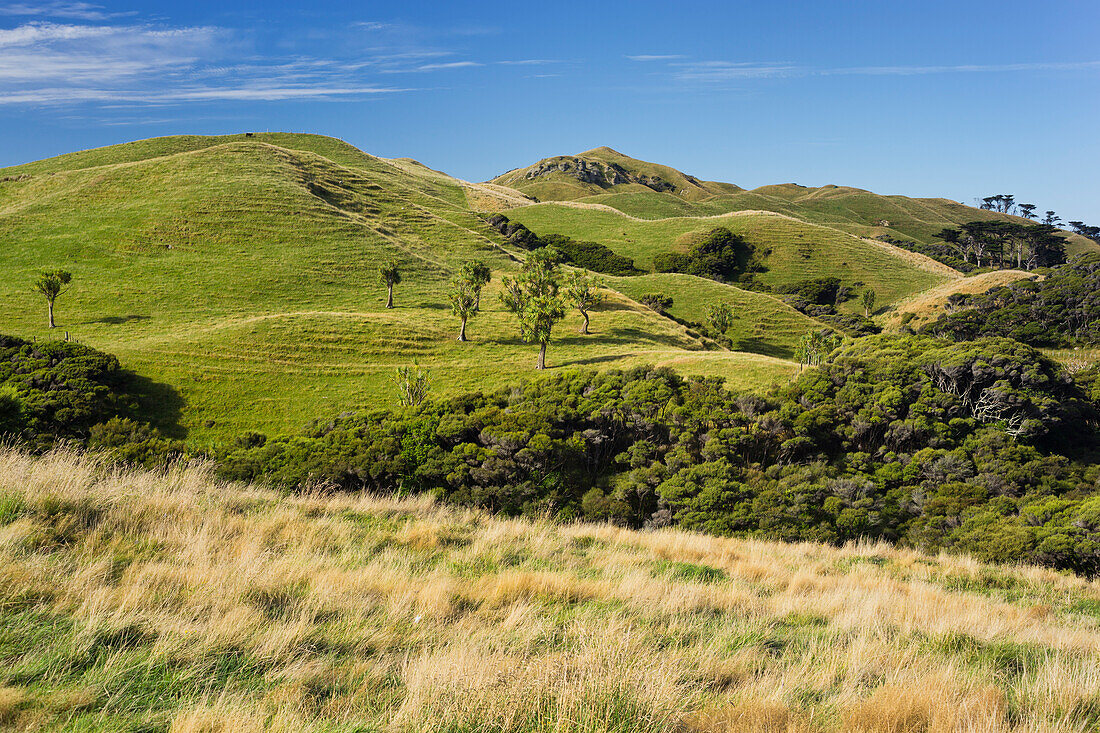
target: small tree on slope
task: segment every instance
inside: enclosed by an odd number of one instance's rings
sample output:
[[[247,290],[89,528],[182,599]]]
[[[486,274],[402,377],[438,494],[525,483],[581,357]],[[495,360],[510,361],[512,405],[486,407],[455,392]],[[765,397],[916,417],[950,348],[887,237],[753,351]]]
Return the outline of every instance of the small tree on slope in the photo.
[[[398,263],[393,259],[379,266],[378,271],[381,282],[387,287],[388,297],[386,308],[393,308],[393,287],[401,282],[401,276]]]
[[[460,275],[454,278],[451,282],[448,297],[452,306],[452,312],[462,320],[457,340],[463,342],[467,341],[466,334],[466,327],[468,318],[476,314],[477,308],[478,293],[471,282]]]
[[[705,318],[709,326],[719,334],[724,334],[730,329],[733,324],[734,316],[732,307],[727,302],[720,302],[715,304],[711,304],[706,307],[704,311]]]
[[[482,288],[491,281],[492,274],[490,268],[483,262],[479,260],[474,260],[464,264],[460,274],[461,278],[468,282],[471,286],[475,295],[474,311],[480,311],[480,299]]]
[[[61,294],[72,279],[71,273],[61,270],[46,270],[33,283],[33,290],[41,294],[46,298],[48,306],[48,324],[51,329],[55,327],[54,312],[54,304],[57,297]]]
[[[584,320],[580,333],[589,335],[589,311],[599,305],[604,299],[604,294],[600,291],[603,287],[603,281],[597,277],[591,277],[586,269],[584,272],[573,271],[568,277],[566,292],[572,304],[581,314]]]
[[[540,254],[544,249],[530,254],[520,274],[515,279],[506,277],[502,281],[504,292],[500,294],[501,303],[518,318],[522,340],[529,343],[539,343],[540,350],[536,369],[545,369],[545,357],[554,324],[565,316],[565,302],[560,293],[559,266],[551,253]]]

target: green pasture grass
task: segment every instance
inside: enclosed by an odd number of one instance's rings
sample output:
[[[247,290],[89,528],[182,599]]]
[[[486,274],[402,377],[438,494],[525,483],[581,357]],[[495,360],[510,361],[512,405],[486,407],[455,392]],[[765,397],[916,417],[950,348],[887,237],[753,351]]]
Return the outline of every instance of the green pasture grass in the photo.
[[[763,259],[769,270],[758,277],[762,282],[773,285],[787,284],[810,278],[836,276],[849,285],[861,284],[876,291],[879,303],[886,305],[945,281],[945,277],[917,268],[901,257],[896,257],[882,249],[836,230],[778,216],[763,214],[734,215],[715,218],[676,218],[648,221],[641,221],[603,210],[577,208],[551,203],[546,203],[510,210],[509,217],[524,224],[539,235],[563,234],[579,239],[596,241],[633,260],[641,268],[651,268],[655,256],[665,252],[687,250],[690,235],[704,233],[718,226],[727,227],[767,254]],[[847,308],[857,310],[857,304],[848,303]]]
[[[608,284],[636,301],[649,294],[662,293],[674,297],[669,313],[680,319],[696,323],[704,323],[706,306],[724,302],[733,308],[734,322],[727,334],[732,340],[736,350],[757,353],[791,359],[799,339],[814,328],[821,328],[822,324],[797,311],[781,300],[769,294],[743,290],[733,286],[690,275],[665,273],[631,277],[608,278]]]
[[[416,361],[431,371],[435,395],[488,388],[533,372],[537,348],[520,341],[515,321],[496,301],[500,277],[519,268],[515,256],[502,249],[500,237],[469,209],[460,183],[411,161],[386,161],[362,153],[341,142],[315,136],[254,136],[166,138],[76,154],[15,169],[0,186],[0,307],[6,315],[1,332],[28,338],[71,338],[118,355],[125,365],[153,381],[159,420],[201,443],[253,429],[274,434],[298,429],[308,421],[353,409],[386,407],[395,401],[394,369]],[[580,315],[573,313],[558,327],[548,356],[551,368],[681,364],[700,373],[725,376],[734,387],[761,389],[791,376],[793,364],[756,355],[710,354],[685,328],[618,295],[593,315],[593,335],[579,335]],[[458,326],[445,296],[450,278],[465,261],[482,258],[494,271],[494,282],[483,295],[483,313],[469,322],[470,343],[455,342]],[[74,283],[57,301],[57,330],[45,329],[45,302],[29,288],[36,271],[56,266],[72,271]],[[377,264],[391,258],[399,261],[404,281],[395,289],[396,309],[385,310],[385,291],[377,276]]]

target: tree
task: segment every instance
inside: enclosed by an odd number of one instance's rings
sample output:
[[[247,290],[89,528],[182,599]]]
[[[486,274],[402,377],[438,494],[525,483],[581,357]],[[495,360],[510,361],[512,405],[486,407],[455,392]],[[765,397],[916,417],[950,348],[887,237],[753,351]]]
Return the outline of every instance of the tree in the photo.
[[[565,301],[560,292],[560,273],[558,261],[553,252],[545,248],[531,253],[528,257],[520,274],[515,278],[504,277],[502,281],[503,291],[500,296],[501,303],[518,318],[521,336],[526,343],[539,343],[540,349],[536,369],[545,369],[545,357],[554,324],[565,317]]]
[[[1037,208],[1037,206],[1033,204],[1019,204],[1018,207],[1021,216],[1030,219],[1035,219],[1034,213]]]
[[[413,367],[407,366],[397,368],[395,380],[399,390],[399,399],[401,404],[407,407],[414,407],[423,403],[427,396],[430,386],[429,375],[427,371],[423,370],[414,362]]]
[[[393,287],[401,282],[401,276],[398,263],[393,259],[379,266],[378,271],[381,282],[387,287],[388,293],[388,298],[386,308],[393,308]]]
[[[806,334],[800,339],[795,349],[795,355],[799,362],[801,368],[805,365],[815,366],[821,364],[825,357],[841,344],[841,339],[836,333],[826,329],[819,329]]]
[[[63,270],[56,269],[43,271],[33,283],[33,290],[41,294],[46,298],[48,306],[48,324],[51,329],[55,327],[54,312],[54,304],[56,299],[65,289],[72,279],[71,273]]]
[[[475,297],[474,311],[480,311],[480,299],[482,288],[491,281],[492,274],[490,268],[483,262],[478,260],[468,262],[463,265],[460,276],[472,286]]]
[[[584,320],[580,333],[589,335],[589,310],[599,305],[604,300],[604,295],[600,291],[605,285],[599,277],[591,277],[586,269],[585,271],[574,271],[569,275],[566,285],[566,293],[574,308],[580,312]]]
[[[475,290],[474,283],[460,275],[452,279],[448,296],[452,306],[452,312],[461,319],[461,326],[457,340],[463,342],[467,341],[466,334],[467,319],[477,313],[477,303],[479,290]]]
[[[1016,206],[1014,195],[1004,194],[995,195],[983,198],[980,208],[987,210],[991,210],[1003,213],[1007,213],[1011,214]]]
[[[660,293],[652,293],[644,295],[639,298],[639,302],[648,307],[656,312],[663,314],[673,305],[673,297]]]
[[[1093,226],[1087,225],[1080,221],[1071,221],[1067,223],[1075,233],[1093,240],[1100,243],[1100,226]]]
[[[865,310],[865,316],[869,318],[871,315],[874,309],[876,299],[876,295],[875,291],[871,289],[867,289],[863,293],[861,300]]]
[[[1043,225],[1053,226],[1057,226],[1057,224],[1061,223],[1061,218],[1057,216],[1055,211],[1051,210],[1047,210],[1042,221]]]
[[[719,303],[707,305],[704,310],[704,316],[709,326],[720,334],[725,334],[733,324],[734,318],[733,308],[727,302],[719,302]]]

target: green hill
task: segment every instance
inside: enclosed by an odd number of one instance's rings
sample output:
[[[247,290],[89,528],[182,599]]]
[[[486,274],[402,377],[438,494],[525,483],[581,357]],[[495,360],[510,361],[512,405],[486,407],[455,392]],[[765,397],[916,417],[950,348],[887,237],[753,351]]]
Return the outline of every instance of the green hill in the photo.
[[[515,257],[472,207],[471,198],[519,196],[469,185],[409,160],[387,160],[370,156],[340,141],[314,135],[260,134],[217,137],[167,137],[82,152],[0,171],[0,302],[5,316],[3,331],[28,338],[71,337],[119,356],[126,366],[179,392],[184,405],[182,427],[195,441],[251,430],[282,432],[345,410],[392,404],[394,368],[416,361],[431,371],[434,393],[449,394],[530,373],[537,350],[520,341],[514,320],[496,301],[500,277],[518,267]],[[617,293],[593,316],[593,336],[577,335],[581,318],[573,313],[558,328],[549,358],[552,367],[583,365],[677,364],[690,371],[727,376],[734,385],[757,389],[792,375],[796,365],[755,353],[710,352],[682,326]],[[470,343],[456,343],[457,324],[446,298],[447,282],[463,261],[483,258],[494,271],[481,314],[469,323]],[[58,299],[58,331],[45,329],[45,302],[29,290],[36,271],[57,266],[74,272],[72,288]],[[405,279],[396,290],[396,309],[387,310],[376,267],[385,260],[398,259]]]
[[[702,200],[713,196],[738,192],[740,188],[730,184],[701,181],[670,167],[633,159],[607,147],[601,147],[573,156],[558,156],[542,160],[528,167],[511,171],[493,179],[491,183],[510,187],[543,200],[570,200],[608,192],[636,192],[640,193],[663,192],[690,201]]]
[[[733,184],[702,181],[669,167],[630,158],[608,148],[599,148],[572,156],[556,156],[494,178],[491,183],[509,186],[543,201],[573,201],[609,206],[633,217],[648,219],[712,216],[741,211],[767,211],[788,215],[810,223],[826,226],[862,237],[885,237],[929,243],[936,242],[934,234],[968,221],[1004,219],[1026,223],[1022,218],[974,208],[943,198],[913,198],[895,195],[886,196],[851,187],[831,185],[811,189],[794,183],[762,186],[748,191]],[[1100,250],[1100,245],[1076,234],[1064,232],[1069,253]]]
[[[507,215],[539,234],[563,234],[577,239],[598,241],[618,253],[632,258],[639,267],[650,268],[656,255],[673,250],[687,250],[694,238],[718,226],[726,227],[743,237],[766,255],[763,259],[768,269],[758,278],[767,284],[780,285],[815,277],[836,276],[849,285],[860,283],[876,290],[881,305],[886,305],[959,276],[955,271],[930,259],[881,243],[867,241],[829,227],[815,225],[780,215],[760,212],[738,213],[715,217],[682,217],[654,220],[632,218],[612,209],[580,207],[566,203],[544,203],[508,210]],[[855,310],[858,306],[851,301],[846,306]]]

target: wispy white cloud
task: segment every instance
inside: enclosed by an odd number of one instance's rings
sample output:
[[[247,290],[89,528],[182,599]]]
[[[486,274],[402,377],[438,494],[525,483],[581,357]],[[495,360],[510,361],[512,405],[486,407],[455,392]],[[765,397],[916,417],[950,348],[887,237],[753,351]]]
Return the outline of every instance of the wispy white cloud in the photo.
[[[227,100],[272,101],[295,99],[335,99],[407,91],[373,82],[363,74],[377,66],[404,62],[379,56],[355,62],[304,56],[281,58],[256,56],[233,31],[212,27],[163,28],[141,25],[81,25],[34,22],[0,31],[0,105],[49,105],[97,103],[158,104]]]
[[[353,28],[363,30],[371,31],[380,30],[384,30],[392,28],[394,24],[374,21],[360,21],[351,24]]]
[[[637,55],[627,55],[626,58],[631,61],[642,62],[665,61],[680,59],[686,58],[685,56],[680,54],[641,54]]]
[[[532,59],[504,60],[495,62],[496,64],[503,65],[523,66],[540,65],[544,65],[562,63],[562,60],[552,59],[547,59],[536,58]]]
[[[677,79],[686,81],[716,82],[742,79],[771,78],[801,73],[802,69],[792,64],[768,62],[763,63],[755,62],[701,61],[671,64]]]
[[[228,40],[220,29],[205,27],[157,29],[139,26],[94,26],[33,23],[0,32],[0,83],[41,84],[53,81],[69,84],[104,83],[191,66],[210,55],[217,44]]]
[[[484,66],[481,63],[472,61],[458,61],[451,62],[427,64],[417,67],[416,71],[422,71],[445,70],[461,68],[477,67]]]
[[[243,101],[279,101],[297,99],[331,99],[340,97],[385,94],[411,90],[397,88],[366,86],[329,87],[317,86],[290,86],[282,87],[257,84],[246,84],[223,87],[195,86],[160,92],[131,92],[112,89],[92,89],[52,88],[40,89],[0,96],[0,105],[81,103],[86,102],[107,102],[119,104],[165,104],[186,102],[238,100]]]
[[[8,3],[0,6],[0,15],[11,16],[28,16],[38,18],[59,18],[90,21],[100,21],[136,15],[136,12],[108,12],[103,6],[84,2],[74,2],[52,1],[38,3],[24,2]]]

